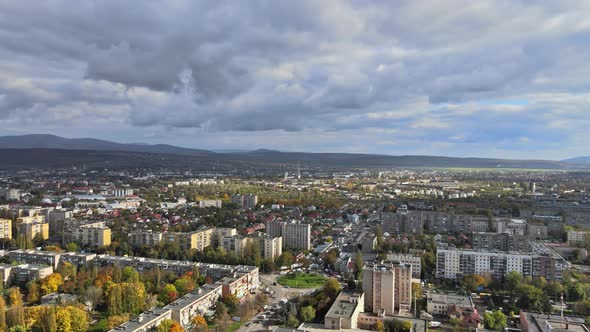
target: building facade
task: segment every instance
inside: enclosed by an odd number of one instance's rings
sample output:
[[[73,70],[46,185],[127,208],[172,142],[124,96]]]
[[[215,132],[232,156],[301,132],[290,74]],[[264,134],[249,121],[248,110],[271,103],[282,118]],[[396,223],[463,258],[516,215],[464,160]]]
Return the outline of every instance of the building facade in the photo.
[[[75,242],[82,246],[90,246],[94,247],[107,246],[111,244],[111,236],[112,238],[111,230],[106,224],[105,222],[94,222],[96,223],[83,224],[73,228],[70,234],[66,236],[70,241]]]
[[[411,265],[397,262],[387,262],[380,264],[367,264],[363,269],[363,290],[365,295],[364,307],[365,311],[380,315],[393,316],[400,312],[409,311],[411,305],[412,293],[412,269]]]
[[[12,220],[10,219],[0,219],[0,239],[12,239]]]

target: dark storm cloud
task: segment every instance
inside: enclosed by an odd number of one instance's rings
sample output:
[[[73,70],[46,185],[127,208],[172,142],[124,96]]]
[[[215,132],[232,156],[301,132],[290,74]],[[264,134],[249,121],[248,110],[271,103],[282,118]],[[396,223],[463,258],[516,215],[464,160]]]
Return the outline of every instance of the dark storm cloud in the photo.
[[[549,139],[537,133],[556,127],[581,124],[579,116],[589,101],[578,96],[588,93],[586,55],[590,54],[588,8],[586,3],[564,1],[549,3],[522,1],[376,1],[163,1],[55,1],[45,2],[3,2],[0,9],[0,118],[31,125],[31,114],[43,114],[43,118],[70,121],[88,116],[116,121],[130,129],[159,126],[184,129],[196,128],[202,132],[293,132],[311,130],[344,131],[382,128],[384,132],[362,132],[368,142],[391,142],[448,138],[449,143],[488,142],[504,129],[472,121],[485,112],[519,120],[541,114],[544,121],[534,122],[535,128],[520,127],[509,139],[528,138],[540,146]],[[526,99],[532,101],[515,115],[498,106],[485,109],[478,104],[481,100]],[[447,103],[456,115],[450,117],[433,111]],[[557,92],[564,94],[559,102],[548,96]],[[553,109],[567,104],[568,114]],[[572,137],[554,136],[565,144]]]

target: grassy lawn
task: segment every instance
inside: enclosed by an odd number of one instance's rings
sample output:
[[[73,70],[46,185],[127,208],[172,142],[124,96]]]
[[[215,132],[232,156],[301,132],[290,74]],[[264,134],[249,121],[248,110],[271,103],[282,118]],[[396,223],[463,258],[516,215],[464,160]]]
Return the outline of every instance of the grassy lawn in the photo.
[[[277,280],[278,283],[284,286],[288,286],[294,288],[313,288],[318,287],[323,285],[326,279],[324,276],[316,274],[296,273],[292,274],[287,274],[280,277]]]

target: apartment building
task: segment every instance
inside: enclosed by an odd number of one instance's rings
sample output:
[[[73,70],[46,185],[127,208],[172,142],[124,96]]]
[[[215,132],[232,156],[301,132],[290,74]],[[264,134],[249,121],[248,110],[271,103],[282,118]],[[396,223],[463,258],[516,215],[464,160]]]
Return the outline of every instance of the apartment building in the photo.
[[[384,262],[376,264],[367,264],[363,269],[363,290],[365,294],[364,309],[369,312],[383,316],[392,316],[402,312],[409,311],[412,297],[411,291],[412,277],[412,269],[411,265],[397,262]]]
[[[38,214],[32,214],[34,215],[24,216],[20,217],[16,219],[16,223],[18,224],[27,223],[45,223],[45,216]]]
[[[299,222],[273,222],[275,221],[267,223],[266,228],[267,234],[273,238],[282,237],[282,243],[284,248],[304,250],[311,250],[311,225]]]
[[[480,250],[489,250],[512,251],[527,252],[530,250],[529,239],[528,235],[525,235],[525,231],[521,234],[502,233],[480,232],[474,232],[472,242],[473,249]]]
[[[237,205],[242,208],[249,209],[254,209],[256,206],[258,202],[258,197],[255,195],[250,194],[246,195],[245,195],[236,194],[231,196],[231,202]]]
[[[177,232],[163,233],[162,240],[168,242],[175,242],[179,244],[181,248],[188,251],[194,249],[198,251],[204,251],[206,247],[210,246],[213,242],[213,239],[215,235],[215,229],[205,229],[197,231],[185,233]]]
[[[220,245],[225,251],[230,252],[234,252],[240,258],[243,254],[244,249],[247,245],[250,238],[238,235],[223,237]]]
[[[406,253],[408,254],[400,253],[391,253],[387,255],[387,260],[390,261],[398,262],[406,264],[410,264],[412,269],[412,277],[416,279],[420,279],[421,271],[421,253]]]
[[[94,222],[96,223],[83,224],[72,228],[70,234],[64,234],[67,239],[72,242],[75,242],[82,246],[90,246],[94,247],[107,246],[111,244],[111,236],[112,238],[111,230],[106,224],[105,222]]]
[[[20,190],[18,189],[5,189],[3,193],[4,195],[4,199],[7,201],[15,201],[20,199]]]
[[[186,328],[190,326],[192,318],[197,315],[207,316],[214,313],[213,309],[215,305],[222,296],[222,285],[204,285],[193,292],[185,295],[163,308],[171,310],[171,319],[172,319],[180,323],[183,328]]]
[[[474,274],[486,275],[496,279],[500,279],[508,273],[512,271],[516,271],[524,276],[537,277],[543,277],[548,280],[562,281],[562,272],[568,268],[568,263],[560,256],[541,244],[531,243],[532,252],[522,253],[512,253],[485,251],[447,249],[439,248],[437,251],[437,267],[436,274],[437,278],[446,279],[456,279],[468,274]]]
[[[22,249],[9,251],[8,256],[13,260],[22,263],[37,265],[48,265],[57,270],[58,264],[67,262],[80,267],[89,267],[91,262],[98,255],[91,253],[65,252],[60,253],[49,251],[45,251],[29,249],[28,250]]]
[[[223,236],[224,237],[231,237],[237,235],[237,229],[235,228],[225,228],[221,227],[219,228],[215,228],[215,230],[214,245],[217,247],[221,245]]]
[[[117,189],[107,190],[106,196],[120,197],[125,197],[134,195],[134,189],[130,188],[121,188]]]
[[[12,220],[10,219],[0,219],[0,239],[12,239]]]
[[[172,310],[168,308],[159,307],[155,307],[144,312],[121,325],[109,330],[109,332],[147,332],[152,331],[166,319],[172,319]]]
[[[569,244],[573,244],[582,243],[585,241],[587,232],[583,231],[567,231],[567,241]]]
[[[496,219],[496,233],[506,233],[511,235],[520,236],[525,236],[529,237],[533,239],[547,239],[547,226],[540,224],[529,224],[526,220],[518,219]]]
[[[39,222],[33,222],[29,223],[22,223],[17,225],[18,234],[23,236],[28,239],[32,240],[39,235],[44,240],[49,239],[49,223]]]
[[[10,265],[0,265],[0,283],[3,285],[19,285],[23,286],[28,282],[34,280],[39,280],[44,278],[48,276],[53,272],[53,267],[45,265],[40,265],[22,264],[14,266]]]
[[[203,200],[199,201],[199,207],[202,208],[206,208],[210,207],[221,208],[222,206],[222,201],[220,200]]]
[[[383,231],[393,234],[423,234],[424,228],[424,213],[381,213],[381,219],[382,227]]]
[[[261,253],[265,259],[272,259],[273,261],[282,254],[282,237],[273,237],[266,235],[268,236],[261,237],[260,240]]]
[[[54,210],[50,210],[46,212],[45,218],[49,226],[49,230],[50,234],[61,234],[62,230],[64,227],[64,221],[67,219],[71,219],[74,212],[63,209],[56,209]]]
[[[150,230],[134,230],[129,233],[129,244],[133,246],[138,247],[147,246],[152,247],[160,243],[163,239],[163,232],[154,232]]]

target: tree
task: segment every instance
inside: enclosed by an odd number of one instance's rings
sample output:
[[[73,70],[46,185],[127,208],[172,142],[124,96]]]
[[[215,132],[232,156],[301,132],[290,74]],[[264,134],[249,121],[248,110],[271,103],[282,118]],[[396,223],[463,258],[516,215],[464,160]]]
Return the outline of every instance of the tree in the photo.
[[[8,290],[9,300],[9,305],[12,307],[23,303],[22,300],[22,295],[19,288],[17,287],[12,287]]]
[[[232,315],[236,313],[239,305],[240,305],[240,301],[239,300],[235,295],[231,294],[227,296],[225,296],[222,300],[222,301],[225,305],[229,314]]]
[[[72,306],[67,307],[71,317],[71,326],[73,332],[83,332],[88,331],[89,327],[89,316],[86,311],[78,307]]]
[[[45,295],[53,293],[57,291],[59,287],[59,286],[63,285],[63,280],[62,276],[58,273],[53,273],[48,276],[42,279],[41,281],[41,285],[40,287],[43,295]]]
[[[172,327],[174,323],[174,321],[170,319],[164,319],[156,328],[156,332],[169,332]]]
[[[103,291],[102,288],[92,285],[91,286],[87,288],[84,298],[85,300],[85,304],[89,306],[91,311],[93,311],[96,306],[99,305],[102,300],[103,295]]]
[[[120,315],[124,312],[123,309],[122,290],[120,284],[112,284],[107,290],[107,311],[110,316]]]
[[[159,295],[159,300],[167,304],[176,300],[178,296],[178,292],[176,288],[173,284],[167,284],[160,290]]]
[[[67,251],[74,252],[75,252],[79,250],[79,246],[75,243],[73,242],[71,242],[67,244],[66,243],[66,247]]]
[[[107,320],[107,329],[110,330],[128,321],[129,319],[129,314],[123,314],[121,315],[116,315],[110,316]]]
[[[298,327],[300,324],[299,320],[297,318],[294,314],[289,314],[286,322],[287,326],[294,328]]]
[[[384,326],[383,321],[379,320],[374,324],[373,329],[376,331],[380,332],[384,332]]]
[[[25,326],[19,325],[15,325],[17,326],[13,326],[7,330],[9,331],[7,332],[27,332],[27,328]]]
[[[36,280],[32,280],[26,284],[27,290],[26,302],[30,305],[36,303],[40,300],[40,290],[38,282]]]
[[[308,323],[313,321],[315,318],[316,313],[315,309],[311,306],[306,306],[302,308],[301,308],[299,313],[300,319],[304,322]]]
[[[507,319],[505,315],[500,310],[496,310],[492,312],[488,312],[484,314],[483,319],[484,327],[487,329],[491,330],[502,331],[507,326],[506,321]]]
[[[355,257],[354,265],[355,269],[355,278],[358,280],[362,278],[362,270],[364,266],[364,264],[361,251],[358,251]]]
[[[516,271],[510,271],[506,276],[504,279],[504,285],[505,289],[509,290],[513,293],[521,283],[523,279],[522,275]]]
[[[42,328],[43,332],[54,332],[58,331],[58,324],[57,326],[56,318],[56,314],[55,307],[50,307],[45,310],[41,320]],[[64,329],[60,329],[59,331],[62,332],[71,332],[71,330]]]
[[[335,299],[341,289],[340,284],[337,279],[333,278],[330,278],[325,281],[324,287],[324,291],[331,299]]]
[[[197,315],[192,318],[191,323],[191,332],[208,332],[208,326],[206,321],[204,317],[200,315]]]
[[[215,317],[215,323],[220,331],[224,331],[229,327],[230,323],[230,317],[228,313],[228,311],[225,305],[224,305],[222,301],[218,302],[216,306]]]
[[[5,331],[7,327],[6,318],[6,304],[3,296],[1,294],[0,296],[0,331]]]
[[[476,274],[470,274],[464,276],[461,283],[464,288],[470,292],[474,292],[478,290],[480,286],[481,287],[486,287],[488,283],[486,279],[480,275]]]
[[[283,252],[276,260],[276,265],[280,267],[283,266],[291,266],[295,261],[295,257],[289,252]]]
[[[13,306],[8,310],[7,311],[7,325],[10,326],[20,325],[24,326],[25,324],[24,313],[24,309],[22,303],[20,303]]]
[[[259,292],[261,293],[257,293],[254,300],[257,307],[261,307],[268,303],[268,297],[266,294]]]
[[[274,261],[270,258],[267,258],[263,260],[261,264],[260,271],[264,273],[269,273],[275,270],[275,265]]]
[[[184,332],[184,330],[181,325],[177,322],[175,320],[169,330],[169,332]]]
[[[376,251],[380,251],[383,247],[384,242],[383,237],[383,233],[382,228],[380,224],[378,224],[375,231],[376,239],[377,244],[375,245],[377,246]]]

